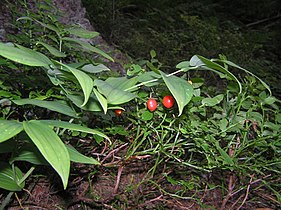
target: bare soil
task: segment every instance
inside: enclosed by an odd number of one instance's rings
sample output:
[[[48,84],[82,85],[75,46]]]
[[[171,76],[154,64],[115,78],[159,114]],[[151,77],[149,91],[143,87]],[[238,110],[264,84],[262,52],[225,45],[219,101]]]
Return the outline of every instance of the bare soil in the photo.
[[[168,182],[164,174],[175,177],[179,180],[185,179],[186,183],[193,178],[188,174],[185,168],[181,168],[167,163],[158,165],[158,166],[153,176],[151,176],[151,169],[154,165],[154,161],[155,157],[147,156],[135,156],[125,161],[121,159],[126,149],[126,143],[106,154],[98,153],[101,158],[102,166],[98,166],[79,164],[72,164],[72,169],[67,189],[63,191],[60,179],[56,174],[52,168],[45,166],[40,166],[26,182],[26,188],[21,192],[14,194],[10,203],[7,209],[10,210],[43,210],[66,209],[70,210],[83,209],[87,210],[94,209],[161,209],[198,210],[203,209],[210,210],[214,209],[219,210],[227,209],[262,210],[269,210],[278,209],[278,204],[272,195],[269,194],[264,188],[254,191],[244,189],[232,196],[228,197],[227,191],[215,186],[221,184],[221,180],[226,180],[225,186],[229,178],[229,174],[221,174],[217,173],[209,174],[199,174],[202,179],[197,181],[201,190],[196,189],[184,190],[182,185]],[[7,192],[0,191],[0,203],[7,196]],[[238,183],[238,179],[233,181]],[[182,195],[178,192],[183,191]],[[94,154],[98,151],[92,151]],[[25,168],[29,165],[23,165]]]

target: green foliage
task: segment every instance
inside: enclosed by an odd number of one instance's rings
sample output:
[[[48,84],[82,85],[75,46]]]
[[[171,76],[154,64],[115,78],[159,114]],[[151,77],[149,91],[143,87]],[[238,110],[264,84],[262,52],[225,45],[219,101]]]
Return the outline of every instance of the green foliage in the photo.
[[[203,80],[198,78],[191,78],[193,88],[192,97],[180,116],[175,116],[177,107],[169,110],[160,105],[156,111],[152,113],[147,111],[143,103],[149,96],[143,92],[139,92],[139,100],[136,108],[128,113],[130,121],[135,125],[133,130],[134,140],[128,149],[127,158],[154,156],[154,165],[149,172],[149,176],[155,176],[158,169],[162,168],[164,163],[171,175],[164,174],[169,182],[175,186],[182,186],[176,192],[168,192],[159,185],[154,183],[164,194],[183,199],[198,199],[192,190],[202,190],[204,183],[198,182],[198,179],[204,179],[204,176],[186,180],[187,175],[196,176],[193,174],[222,174],[219,184],[215,188],[221,188],[228,193],[239,192],[249,184],[242,181],[228,189],[224,189],[223,185],[226,181],[229,172],[236,177],[246,177],[250,174],[254,174],[255,180],[263,179],[263,182],[253,189],[255,191],[263,187],[275,193],[276,198],[280,200],[280,185],[274,183],[270,180],[276,180],[280,175],[280,133],[281,125],[279,119],[281,101],[272,96],[269,87],[254,75],[245,77],[241,82],[227,70],[236,65],[224,59],[215,59],[209,60],[200,56],[195,56],[189,61],[182,62],[177,66],[184,72],[200,68],[213,71],[223,68],[224,76],[231,75],[231,77],[227,77],[225,88],[216,89],[211,86],[203,86]],[[169,93],[158,85],[150,87],[154,98],[159,101],[163,96]],[[209,182],[207,188],[211,190],[215,187]],[[177,170],[184,171],[182,176],[177,175]],[[223,67],[217,63],[225,63]],[[182,90],[178,86],[176,90]],[[172,83],[181,85],[182,83]]]
[[[25,180],[33,171],[36,165],[49,165],[57,172],[62,181],[64,190],[67,187],[71,162],[100,165],[99,160],[85,156],[72,146],[72,138],[77,135],[92,139],[94,147],[107,140],[112,148],[116,142],[130,139],[124,158],[124,164],[135,158],[139,159],[150,157],[153,163],[147,174],[148,182],[158,188],[163,194],[178,198],[191,198],[200,202],[193,190],[199,191],[203,188],[202,174],[229,174],[242,179],[250,177],[259,184],[255,189],[263,187],[275,194],[276,199],[280,202],[280,186],[274,182],[280,178],[280,155],[281,147],[280,136],[281,126],[280,101],[273,96],[269,87],[265,82],[247,70],[228,60],[222,55],[217,59],[208,59],[199,55],[192,56],[190,60],[181,62],[176,66],[177,70],[169,73],[164,73],[165,67],[156,59],[157,55],[154,50],[150,51],[150,60],[144,60],[138,64],[128,64],[127,76],[116,78],[102,60],[107,59],[112,60],[110,56],[85,40],[99,35],[76,26],[65,26],[59,23],[56,16],[46,16],[38,2],[38,13],[31,12],[23,2],[27,9],[22,17],[16,19],[15,26],[23,28],[22,33],[10,37],[11,43],[0,43],[1,68],[0,95],[1,116],[0,123],[0,150],[1,155],[0,176],[0,187],[11,192],[23,190],[25,184]],[[227,194],[238,193],[246,188],[252,183],[244,181],[225,190],[226,176],[222,176],[217,187],[210,183],[205,184],[204,189],[218,188]],[[222,84],[219,88],[209,85],[204,79],[191,77],[190,71],[214,71],[219,77]],[[169,192],[152,179],[164,164],[162,176],[172,185],[180,186],[180,190]],[[197,17],[187,16],[188,24],[194,28],[194,37],[205,36],[203,29],[207,25]],[[168,110],[160,102],[165,95],[172,95],[177,103]],[[217,43],[216,37],[219,33],[214,27],[210,27],[213,36],[204,45],[210,47]],[[146,103],[149,98],[154,98],[158,103],[157,109],[152,112],[147,109]],[[31,166],[25,174],[21,168],[21,161],[29,162]],[[235,75],[234,71],[241,71],[249,76],[241,78]],[[8,194],[1,208],[6,206],[12,195]],[[113,115],[115,109],[123,110],[122,114],[117,116]],[[92,59],[92,53],[96,53],[104,59]],[[92,124],[90,118],[94,118],[95,129],[86,126]],[[174,173],[166,174],[166,167]],[[114,140],[114,136],[121,137]],[[176,171],[179,167],[181,172]]]
[[[94,76],[93,74],[101,74],[109,69],[100,63],[97,64],[89,59],[92,52],[111,60],[111,57],[94,46],[84,41],[79,40],[79,38],[89,39],[98,35],[98,33],[90,31],[74,26],[66,26],[59,24],[55,16],[45,16],[43,11],[52,9],[51,5],[41,8],[39,1],[37,5],[40,12],[36,14],[30,10],[24,2],[20,2],[25,6],[24,16],[16,19],[15,27],[22,27],[21,34],[14,36],[10,35],[10,40],[15,43],[0,43],[1,67],[1,72],[4,76],[1,82],[1,107],[6,108],[1,110],[1,146],[9,150],[3,150],[3,153],[9,153],[12,170],[3,165],[1,172],[3,176],[8,173],[22,174],[21,169],[13,165],[19,161],[27,161],[36,165],[49,164],[60,176],[62,180],[64,189],[67,187],[70,165],[70,161],[92,164],[99,164],[99,162],[93,158],[86,157],[70,146],[65,144],[60,137],[65,130],[76,131],[98,136],[104,139],[109,139],[106,135],[99,131],[75,124],[71,118],[78,118],[86,104],[88,104],[94,85],[94,78],[98,78],[98,75]],[[49,110],[49,111],[63,114],[69,122],[54,120],[51,117],[45,116],[51,120],[38,120],[34,114],[28,114],[38,110],[37,106]],[[17,181],[23,177],[18,178],[13,176],[9,182],[4,183],[1,187],[11,191],[23,189],[22,183]],[[48,83],[47,87],[52,87],[44,94],[46,86],[40,85],[35,88],[32,86],[33,80],[44,80]],[[22,77],[12,81],[8,75],[17,75],[15,74],[29,75],[29,80],[25,83]],[[71,100],[73,95],[79,95],[82,99],[81,103],[76,103]],[[80,50],[77,44],[89,54],[82,53],[72,54],[75,50],[74,49]],[[14,104],[21,106],[30,105],[28,109],[22,108],[17,112]],[[26,86],[23,93],[16,87],[21,85]],[[30,91],[29,98],[25,98],[26,91]],[[28,136],[20,134],[23,130]],[[27,120],[27,118],[32,118],[36,120]],[[53,130],[55,126],[57,130],[57,133]],[[60,127],[62,128],[61,133],[58,132]],[[42,111],[39,117],[43,118]],[[116,92],[117,96],[123,94]],[[10,81],[17,85],[11,85]],[[99,101],[92,102],[98,104]],[[20,187],[15,188],[16,184]],[[106,105],[109,102],[105,100]],[[39,76],[36,72],[40,72]]]

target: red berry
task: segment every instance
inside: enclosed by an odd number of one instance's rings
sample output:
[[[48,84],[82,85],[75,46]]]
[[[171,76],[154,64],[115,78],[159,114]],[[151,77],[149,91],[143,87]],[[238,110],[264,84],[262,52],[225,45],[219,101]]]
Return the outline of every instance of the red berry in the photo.
[[[146,105],[147,103],[147,107],[151,112],[152,110],[152,112],[156,110],[158,105],[155,99],[151,98],[150,99],[149,98],[147,102]]]
[[[122,110],[120,109],[116,109],[115,112],[116,116],[120,116],[122,114]]]
[[[164,97],[162,101],[162,102],[165,107],[169,109],[169,108],[173,107],[173,106],[175,102],[174,98],[172,97],[174,96],[168,95]]]

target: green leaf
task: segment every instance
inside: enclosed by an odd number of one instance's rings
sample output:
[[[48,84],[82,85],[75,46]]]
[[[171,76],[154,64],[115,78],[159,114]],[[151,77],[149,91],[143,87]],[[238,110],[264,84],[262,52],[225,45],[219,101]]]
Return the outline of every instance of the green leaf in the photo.
[[[172,75],[173,76],[168,76],[162,72],[160,72],[163,79],[166,85],[175,99],[178,105],[179,113],[178,117],[179,116],[182,114],[184,107],[188,104],[192,97],[194,91],[192,85],[187,82],[187,81],[183,79]]]
[[[81,28],[77,28],[78,27],[74,28],[70,28],[65,30],[67,31],[71,34],[82,38],[89,39],[93,38],[100,35],[99,34],[99,33],[95,31],[91,31]]]
[[[220,94],[212,98],[204,98],[202,101],[202,105],[206,106],[210,106],[210,107],[214,106],[218,104],[222,101],[224,96],[223,94]]]
[[[16,48],[14,45],[8,44],[4,44],[0,42],[0,55],[15,62],[30,66],[46,66],[53,65],[53,63],[44,55],[40,53],[30,49],[23,47],[19,45],[18,44]]]
[[[54,127],[58,127],[66,129],[78,131],[87,133],[100,136],[104,138],[109,139],[106,135],[94,129],[93,129],[79,125],[63,121],[53,120],[37,120],[37,122]]]
[[[153,117],[154,116],[152,112],[146,110],[146,111],[143,112],[141,116],[141,119],[145,121],[151,120]]]
[[[233,159],[221,148],[218,142],[219,141],[216,141],[214,142],[217,149],[220,153],[221,157],[222,156],[224,163],[225,163],[232,166],[234,165]]]
[[[105,80],[105,81],[110,84],[113,88],[117,88],[126,91],[124,90],[130,89],[130,91],[136,90],[131,88],[137,83],[137,78],[135,77],[129,79],[125,77],[110,77]]]
[[[105,81],[99,80],[95,80],[95,84],[97,87],[99,92],[104,95],[107,99],[108,104],[116,105],[125,103],[135,98],[136,96],[136,95],[130,92],[126,91],[123,90],[113,86],[109,83]]]
[[[64,189],[66,189],[68,181],[69,174],[70,168],[70,159],[69,154],[64,144],[54,131],[50,127],[43,123],[38,121],[24,121],[23,124],[25,131],[33,142],[50,165],[54,168],[61,178],[63,183]]]
[[[226,129],[228,124],[228,120],[225,118],[224,118],[220,120],[218,125],[220,128],[220,130],[224,132]]]
[[[46,43],[45,43],[38,41],[37,44],[41,44],[43,46],[53,55],[57,57],[66,57],[66,54],[63,53],[58,50],[52,46]]]
[[[149,69],[158,74],[159,74],[159,69],[152,64],[154,63],[148,62],[146,64],[149,68]]]
[[[197,55],[196,55],[192,56],[192,57],[189,62],[189,65],[192,66],[202,66],[206,64],[203,62],[202,61]],[[183,65],[183,64],[184,63],[180,64]],[[187,64],[186,62],[185,64]]]
[[[44,157],[42,155],[35,145],[30,143],[26,143],[28,144],[23,145],[17,152],[15,156],[11,159],[10,158],[10,162],[19,161],[26,161],[36,165],[48,165],[48,163]]]
[[[98,101],[95,95],[91,94],[91,95],[86,105],[85,106],[81,106],[83,102],[83,96],[79,95],[75,95],[67,94],[66,96],[78,107],[79,107],[84,110],[88,111],[97,112],[103,111],[103,110],[100,103]]]
[[[0,142],[3,142],[15,136],[23,130],[23,126],[22,123],[12,120],[0,120]]]
[[[77,151],[75,148],[69,145],[66,145],[66,147],[69,153],[70,159],[72,161],[78,163],[91,164],[100,165],[100,164],[96,159],[89,157],[85,156]]]
[[[150,53],[151,58],[155,58],[157,54],[156,54],[155,50],[151,50]]]
[[[104,96],[97,91],[95,87],[93,90],[93,91],[98,100],[104,111],[104,114],[106,114],[107,110],[107,101],[105,97],[104,99]]]
[[[132,76],[137,75],[141,73],[143,71],[141,66],[137,64],[132,64],[128,70],[127,71],[127,76],[130,76],[128,77]]]
[[[197,66],[202,67],[203,67],[203,70],[210,70],[220,74],[221,73],[225,74],[226,75],[231,79],[236,81],[239,86],[239,93],[243,92],[242,91],[242,86],[238,79],[232,73],[222,66],[202,56],[197,55],[197,56],[201,61],[192,62],[191,65],[193,65],[197,64]],[[208,68],[204,68],[205,66],[201,63],[203,62],[206,66]],[[194,61],[196,57],[194,55]]]
[[[65,101],[45,101],[34,99],[21,99],[17,100],[13,100],[14,103],[18,105],[24,105],[28,104],[38,106],[44,108],[67,115],[72,117],[77,118],[78,116],[78,115],[71,107],[67,105]]]
[[[190,61],[183,61],[179,63],[176,65],[176,68],[181,69],[185,70],[183,69],[188,69],[189,71],[191,64],[190,66]],[[194,56],[191,58],[192,59]],[[197,65],[192,65],[195,66]]]
[[[277,100],[275,97],[271,96],[268,97],[264,99],[264,103],[270,105],[274,104]]]
[[[142,84],[146,86],[148,87],[153,86],[160,84],[159,83],[159,81],[158,81],[161,77],[162,76],[158,74],[153,71],[149,71],[139,75],[137,78],[138,82],[144,83]]]
[[[0,162],[0,188],[2,188],[9,191],[20,191],[24,188],[25,184],[25,182],[18,184],[21,179],[23,178],[23,174],[19,168],[18,167],[14,167],[14,172],[12,169],[9,164],[8,164],[4,162]]]
[[[65,67],[75,76],[79,83],[81,87],[84,94],[84,101],[82,105],[80,106],[84,106],[87,103],[92,92],[93,87],[94,83],[91,77],[90,78],[87,74],[80,70],[76,69],[64,64],[60,63],[61,65]]]
[[[110,69],[109,68],[102,64],[96,65],[96,66],[92,64],[86,64],[88,65],[84,65],[81,69],[82,70],[89,73],[98,73],[106,71],[110,71]]]
[[[80,40],[74,39],[75,38],[64,37],[63,40],[73,42],[78,44],[86,50],[89,51],[96,53],[104,57],[113,62],[114,62],[114,59],[108,55],[108,54],[97,48],[88,43],[84,42]]]

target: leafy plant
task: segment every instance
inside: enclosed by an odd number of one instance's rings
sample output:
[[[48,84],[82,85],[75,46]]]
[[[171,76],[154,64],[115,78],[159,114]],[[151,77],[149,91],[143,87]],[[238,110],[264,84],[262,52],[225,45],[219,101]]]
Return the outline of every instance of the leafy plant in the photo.
[[[208,59],[199,55],[192,56],[190,60],[181,62],[176,66],[177,70],[170,73],[164,73],[162,64],[157,60],[155,50],[150,52],[151,60],[129,66],[126,77],[113,76],[102,60],[106,59],[113,60],[109,55],[85,40],[95,37],[99,34],[74,26],[65,26],[59,23],[56,16],[45,16],[45,7],[40,9],[38,13],[31,12],[23,1],[27,10],[14,24],[18,27],[23,26],[22,33],[11,37],[11,43],[0,43],[1,68],[0,99],[1,112],[0,127],[0,151],[1,155],[0,170],[0,187],[10,192],[1,207],[3,209],[7,205],[13,193],[24,189],[26,178],[33,172],[35,165],[50,165],[60,176],[65,190],[67,186],[71,162],[100,165],[99,161],[78,152],[71,144],[71,139],[67,139],[66,130],[73,135],[89,135],[99,144],[106,138],[111,145],[114,134],[131,139],[124,157],[123,164],[129,163],[131,159],[142,159],[151,156],[153,164],[147,173],[148,182],[160,190],[163,194],[179,198],[201,200],[190,194],[190,190],[201,190],[204,176],[199,174],[210,174],[229,173],[228,180],[219,179],[220,184],[209,183],[204,187],[211,190],[220,187],[225,196],[221,206],[223,210],[230,199],[237,199],[234,206],[243,206],[252,186],[256,190],[264,188],[274,193],[278,201],[280,201],[279,185],[274,182],[280,175],[280,123],[280,101],[271,95],[271,90],[265,82],[250,72],[228,60],[222,55],[217,59]],[[157,169],[163,165],[173,172],[178,168],[183,168],[187,173],[176,177],[177,173],[160,173],[169,184],[181,186],[180,190],[173,192],[165,190],[151,178],[159,173]],[[220,88],[204,85],[204,78],[190,78],[190,71],[203,71],[218,73],[223,84]],[[20,160],[32,163],[26,173],[20,168]],[[235,68],[249,75],[241,79],[232,72]],[[90,117],[95,118],[96,129],[87,127]],[[9,80],[9,75],[21,75],[13,85]],[[92,60],[91,53],[96,53],[104,59]],[[241,201],[241,192],[246,192],[245,199]],[[188,174],[192,178],[188,181],[182,177]],[[133,129],[127,130],[127,124]],[[237,186],[234,180],[240,180]],[[39,84],[32,83],[39,79]],[[163,103],[156,103],[163,98]],[[228,187],[223,187],[228,182]]]

